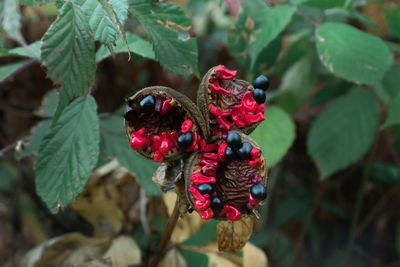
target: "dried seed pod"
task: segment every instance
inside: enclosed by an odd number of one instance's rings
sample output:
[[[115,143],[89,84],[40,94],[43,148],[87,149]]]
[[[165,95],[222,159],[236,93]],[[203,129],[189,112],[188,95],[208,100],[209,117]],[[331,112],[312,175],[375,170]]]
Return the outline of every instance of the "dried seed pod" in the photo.
[[[236,71],[229,70],[222,65],[211,68],[204,76],[198,90],[197,103],[203,114],[208,114],[205,121],[210,125],[213,135],[221,133],[223,137],[226,135],[227,131],[240,129],[244,133],[248,134],[253,131],[260,122],[264,120],[264,103],[259,102],[265,100],[265,93],[263,98],[258,94],[256,95],[257,101],[254,98],[253,91],[256,89],[249,82],[235,79]]]
[[[213,218],[222,219],[227,219],[233,221],[239,220],[243,214],[250,214],[265,198],[261,189],[265,191],[266,181],[266,168],[265,159],[256,143],[246,135],[238,131],[236,132],[241,138],[242,146],[231,149],[225,141],[220,139],[211,144],[207,144],[204,149],[192,154],[185,162],[184,173],[187,197],[190,204],[199,214],[204,219],[209,219]],[[246,151],[251,147],[246,157],[227,157],[226,151],[230,151],[230,153],[245,153],[241,150],[244,145]],[[212,186],[212,190],[208,188],[208,184]],[[251,190],[254,186],[255,190]],[[255,191],[256,195],[252,195]]]
[[[182,157],[187,152],[193,152],[198,150],[208,137],[208,126],[199,110],[191,100],[182,94],[170,88],[159,86],[155,86],[142,89],[126,100],[128,105],[125,115],[125,129],[132,149],[144,156],[158,162],[169,162],[174,161]]]

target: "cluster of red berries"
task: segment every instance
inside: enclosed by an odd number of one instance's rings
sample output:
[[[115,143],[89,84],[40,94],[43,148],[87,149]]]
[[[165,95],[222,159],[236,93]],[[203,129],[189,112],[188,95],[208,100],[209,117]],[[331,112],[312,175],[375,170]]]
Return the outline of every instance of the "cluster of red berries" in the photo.
[[[172,163],[178,160],[183,160],[185,165],[185,179],[187,200],[191,208],[195,209],[203,219],[219,218],[217,219],[239,220],[243,213],[251,213],[255,206],[266,198],[266,168],[265,159],[256,143],[247,136],[264,118],[265,91],[269,86],[269,80],[264,76],[258,77],[253,84],[235,78],[236,72],[221,65],[213,68],[204,76],[198,92],[198,101],[197,106],[186,97],[170,88],[162,87],[151,87],[143,89],[128,99],[128,105],[125,115],[125,125],[132,149],[147,157],[159,162],[168,162]]]

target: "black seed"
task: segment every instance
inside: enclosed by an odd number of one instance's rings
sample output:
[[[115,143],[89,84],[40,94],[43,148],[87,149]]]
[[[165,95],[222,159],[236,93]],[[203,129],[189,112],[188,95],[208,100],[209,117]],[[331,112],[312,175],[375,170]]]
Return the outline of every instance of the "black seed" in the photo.
[[[260,75],[260,76],[256,78],[253,84],[254,88],[260,88],[265,91],[266,90],[269,88],[270,84],[270,83],[267,77],[262,75]]]
[[[266,98],[265,92],[261,89],[257,88],[254,90],[253,91],[253,97],[255,101],[259,104],[263,104],[265,102]]]
[[[244,210],[244,213],[250,215],[252,213],[252,209],[248,209],[246,206],[243,210]]]
[[[141,100],[139,104],[141,112],[148,113],[153,112],[155,108],[155,99],[153,95],[149,95],[147,96]]]
[[[236,159],[236,155],[234,150],[230,147],[228,146],[225,151],[225,155],[228,160],[232,161]]]
[[[195,210],[193,208],[188,208],[188,213],[190,214]]]
[[[211,207],[214,213],[217,214],[222,210],[223,206],[223,204],[220,198],[218,197],[213,197],[211,200]]]
[[[180,135],[177,140],[179,148],[183,149],[186,148],[190,147],[193,141],[193,135],[191,131],[188,132]]]
[[[240,160],[245,160],[250,158],[250,153],[253,148],[253,146],[248,142],[244,142],[241,147],[241,148],[236,151],[236,154]]]
[[[255,184],[251,187],[250,192],[251,194],[254,199],[261,201],[265,199],[267,195],[267,193],[265,187],[261,184]]]
[[[229,132],[226,138],[226,142],[230,148],[231,147],[234,151],[235,150],[239,148],[240,148],[241,144],[241,138],[239,134],[235,132]]]
[[[208,183],[202,183],[204,184],[200,184],[197,188],[199,192],[203,195],[205,194],[209,194],[211,197],[211,195],[213,192],[214,191],[212,185]]]
[[[124,118],[128,121],[133,121],[134,119],[134,114],[135,112],[131,107],[127,106],[125,111]]]

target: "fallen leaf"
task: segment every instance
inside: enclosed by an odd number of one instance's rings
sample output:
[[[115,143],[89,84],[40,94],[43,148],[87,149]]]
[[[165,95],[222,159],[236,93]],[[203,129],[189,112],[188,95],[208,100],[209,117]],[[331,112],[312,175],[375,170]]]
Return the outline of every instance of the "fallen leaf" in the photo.
[[[266,267],[268,266],[268,262],[267,257],[264,251],[249,242],[244,246],[243,251],[243,267]]]
[[[162,260],[158,265],[158,267],[187,267],[187,264],[185,260],[178,250],[176,249],[171,249],[165,256]]]
[[[133,239],[129,236],[120,236],[115,238],[112,243],[110,247],[104,256],[105,259],[110,258],[112,263],[111,267],[112,266],[127,267],[132,265],[136,265],[141,263],[141,252],[139,247]]]

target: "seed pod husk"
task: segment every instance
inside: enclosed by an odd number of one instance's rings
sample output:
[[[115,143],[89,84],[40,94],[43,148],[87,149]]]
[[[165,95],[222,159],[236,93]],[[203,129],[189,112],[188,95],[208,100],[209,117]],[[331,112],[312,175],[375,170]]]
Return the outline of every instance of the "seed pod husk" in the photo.
[[[155,161],[162,162],[171,162],[179,159],[189,152],[197,151],[208,137],[209,130],[201,113],[195,104],[188,98],[182,94],[170,88],[161,86],[154,86],[142,89],[132,96],[127,99],[127,113],[125,113],[125,125],[126,133],[132,148],[142,155]],[[179,147],[178,142],[179,136],[191,132],[192,141],[188,147]]]
[[[237,131],[241,138],[243,143],[247,142],[251,144],[253,148],[248,159],[241,160],[238,158],[231,160],[227,159],[224,154],[227,147],[227,143],[221,139],[207,146],[205,150],[194,153],[187,159],[185,163],[184,174],[187,198],[189,203],[199,214],[204,219],[227,219],[233,221],[239,220],[245,214],[250,214],[264,201],[256,200],[251,196],[250,191],[251,187],[256,184],[260,184],[266,188],[266,168],[265,159],[255,141],[241,132]],[[214,191],[211,195],[207,194],[202,195],[197,188],[204,183],[208,183],[213,186]],[[211,206],[215,197],[219,198],[222,202],[222,209]]]
[[[259,104],[254,100],[252,92],[254,91],[253,85],[246,81],[235,79],[236,71],[227,70],[224,66],[220,65],[212,68],[204,75],[198,91],[197,104],[202,112],[209,115],[205,116],[206,122],[210,125],[210,129],[214,135],[220,133],[224,136],[226,131],[235,130],[239,130],[246,134],[251,133],[260,122],[264,120],[264,104]]]

